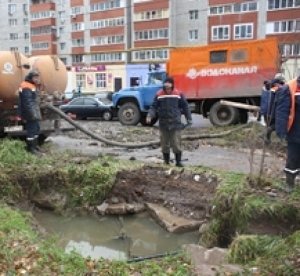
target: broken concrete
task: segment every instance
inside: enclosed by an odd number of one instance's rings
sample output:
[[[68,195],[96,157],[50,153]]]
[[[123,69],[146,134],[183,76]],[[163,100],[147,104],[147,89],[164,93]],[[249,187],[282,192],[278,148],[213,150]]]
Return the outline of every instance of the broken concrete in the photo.
[[[244,272],[240,266],[230,264],[226,261],[227,255],[228,250],[220,248],[215,247],[211,249],[208,249],[198,245],[191,244],[183,246],[183,247],[191,261],[191,263],[194,268],[194,275],[205,276],[226,275],[230,275]]]
[[[168,231],[172,233],[180,233],[197,230],[199,227],[203,222],[204,221],[200,221],[185,219],[185,218],[174,215],[167,209],[166,208],[159,205],[150,203],[146,203],[146,206],[151,216],[163,227]]]
[[[134,214],[139,213],[145,210],[145,208],[144,204],[133,204],[125,203],[109,204],[105,202],[98,206],[96,207],[97,213],[101,215],[119,215]]]

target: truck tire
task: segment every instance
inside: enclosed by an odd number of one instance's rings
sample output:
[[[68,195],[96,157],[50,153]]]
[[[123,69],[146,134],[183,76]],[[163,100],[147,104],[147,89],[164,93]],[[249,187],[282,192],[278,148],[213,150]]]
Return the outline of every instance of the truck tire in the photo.
[[[234,124],[238,122],[238,117],[239,113],[237,108],[229,106],[222,105],[220,102],[215,102],[210,109],[209,114],[209,119],[211,123],[215,126],[228,126]]]
[[[146,119],[147,115],[142,115],[140,122],[142,125],[147,127],[147,126],[151,127],[150,126],[156,125],[155,124],[158,120],[158,118],[154,118],[152,119],[150,124],[148,124],[146,123]]]
[[[240,124],[245,124],[247,123],[249,118],[248,111],[246,110],[239,110],[239,114],[238,117],[239,115],[239,120],[238,120]]]
[[[118,117],[121,124],[126,125],[137,125],[140,121],[141,117],[141,113],[138,107],[135,103],[131,102],[129,102],[124,104],[119,108],[118,113]]]

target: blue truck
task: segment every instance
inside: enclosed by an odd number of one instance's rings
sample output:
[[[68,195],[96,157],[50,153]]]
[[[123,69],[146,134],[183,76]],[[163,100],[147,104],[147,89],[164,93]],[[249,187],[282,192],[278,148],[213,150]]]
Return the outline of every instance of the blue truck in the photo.
[[[124,125],[136,125],[140,123],[145,126],[146,125],[153,125],[157,122],[155,118],[150,124],[146,124],[146,116],[149,109],[157,92],[162,88],[162,83],[166,76],[166,72],[164,71],[155,70],[155,71],[149,71],[147,83],[139,86],[127,88],[122,89],[117,92],[113,94],[112,98],[113,106],[117,111],[118,117],[120,122]]]

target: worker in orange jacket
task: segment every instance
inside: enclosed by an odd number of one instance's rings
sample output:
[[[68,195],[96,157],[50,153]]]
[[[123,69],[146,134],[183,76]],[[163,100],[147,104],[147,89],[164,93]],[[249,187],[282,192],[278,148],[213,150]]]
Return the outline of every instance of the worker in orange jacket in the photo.
[[[277,104],[276,108],[275,129],[278,136],[283,139],[287,139],[287,156],[286,165],[284,170],[286,174],[287,191],[290,192],[294,189],[296,176],[299,174],[300,170],[300,76],[292,80],[286,85],[281,88],[277,93]]]

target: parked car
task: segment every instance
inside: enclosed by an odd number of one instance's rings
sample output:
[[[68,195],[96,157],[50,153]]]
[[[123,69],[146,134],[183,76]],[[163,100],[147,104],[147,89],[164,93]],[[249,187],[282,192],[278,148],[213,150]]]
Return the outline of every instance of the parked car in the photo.
[[[112,105],[103,103],[103,102],[93,97],[77,97],[79,98],[75,98],[68,103],[64,105],[61,105],[60,108],[64,113],[68,114],[77,119],[85,119],[93,117],[101,117],[105,120],[107,121],[112,120],[113,116],[113,114]]]

